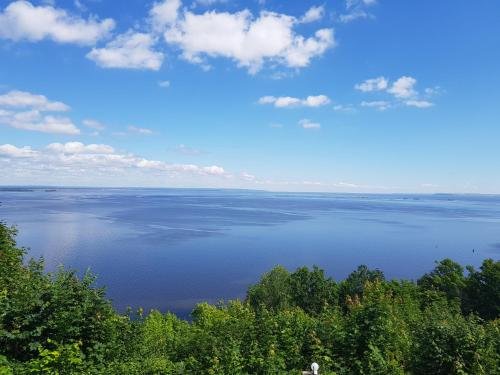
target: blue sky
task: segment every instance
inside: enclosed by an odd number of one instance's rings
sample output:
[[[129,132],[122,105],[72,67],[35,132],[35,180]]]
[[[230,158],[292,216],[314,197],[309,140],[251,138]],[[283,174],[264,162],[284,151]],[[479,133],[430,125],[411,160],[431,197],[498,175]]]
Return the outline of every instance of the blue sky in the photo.
[[[391,0],[283,1],[264,0],[230,1],[205,0],[127,1],[93,0],[57,1],[0,1],[0,185],[27,184],[101,186],[216,187],[298,191],[500,193],[500,3],[495,1],[399,1]]]

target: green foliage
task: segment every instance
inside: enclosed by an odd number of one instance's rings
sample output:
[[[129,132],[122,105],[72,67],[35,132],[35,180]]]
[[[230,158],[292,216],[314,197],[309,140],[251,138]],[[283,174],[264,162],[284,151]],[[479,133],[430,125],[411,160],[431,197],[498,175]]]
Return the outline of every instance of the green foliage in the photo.
[[[259,283],[249,288],[247,295],[247,299],[254,308],[266,307],[275,311],[285,309],[291,305],[291,295],[290,274],[283,266],[277,266],[262,277]]]
[[[301,308],[308,313],[313,314],[318,314],[326,310],[330,307],[337,306],[338,290],[336,283],[331,279],[324,276],[324,271],[316,266],[314,266],[312,272],[306,267],[298,268],[290,277],[292,304]]]
[[[459,309],[453,309],[443,301],[428,308],[424,312],[420,325],[416,328],[413,343],[413,359],[412,368],[415,374],[497,374],[499,362],[498,342],[500,338],[498,330],[498,321],[491,326],[492,332],[486,332],[488,325],[482,325],[480,319],[472,315],[467,317],[461,315]]]
[[[486,319],[494,319],[500,316],[500,262],[496,262],[491,259],[487,259],[483,263],[478,272],[472,267],[467,267],[469,275],[466,281],[464,308],[465,312],[473,312]]]
[[[342,306],[346,306],[346,305],[350,300],[362,297],[364,292],[365,286],[367,282],[384,281],[385,279],[383,272],[377,269],[371,270],[365,265],[360,265],[357,270],[352,272],[345,280],[340,283],[339,294],[339,301]]]
[[[193,310],[191,323],[172,315],[153,311],[146,315],[140,310],[136,317],[117,314],[106,299],[103,290],[94,286],[95,277],[87,273],[80,278],[73,272],[61,268],[53,274],[44,273],[43,261],[22,262],[26,250],[16,247],[16,230],[0,223],[0,375],[50,374],[127,375],[212,374],[298,374],[314,361],[320,363],[322,374],[338,375],[357,374],[497,374],[500,367],[500,262],[486,259],[479,270],[468,267],[468,275],[464,276],[464,268],[446,258],[416,283],[405,281],[386,281],[382,272],[361,266],[339,284],[329,278],[318,267],[298,269],[291,273],[280,265],[264,275],[258,283],[250,287],[245,301],[231,301],[214,305],[202,303]]]
[[[464,268],[450,259],[445,259],[437,263],[436,268],[431,272],[426,274],[417,281],[418,285],[425,289],[429,290],[432,289],[443,293],[450,300],[454,299],[461,300],[466,281],[464,275]]]

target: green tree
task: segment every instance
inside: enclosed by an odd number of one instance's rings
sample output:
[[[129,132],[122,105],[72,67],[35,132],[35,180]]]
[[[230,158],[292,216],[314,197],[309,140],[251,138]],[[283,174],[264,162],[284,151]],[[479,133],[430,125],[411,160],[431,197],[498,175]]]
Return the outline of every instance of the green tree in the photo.
[[[291,290],[290,273],[283,266],[277,266],[263,276],[259,282],[248,289],[247,296],[247,300],[254,309],[257,309],[263,306],[274,311],[278,311],[290,307],[292,301]]]
[[[500,365],[498,347],[498,342],[500,338],[498,334],[498,323],[495,327],[496,332],[488,334],[484,326],[478,318],[472,315],[467,317],[461,315],[460,310],[446,301],[441,301],[428,307],[424,313],[422,321],[416,329],[413,344],[413,360],[411,368],[414,374],[430,375],[451,374],[497,374]]]
[[[450,259],[445,259],[438,262],[434,270],[426,274],[419,279],[417,283],[423,290],[432,291],[438,291],[444,293],[449,300],[456,299],[460,301],[462,300],[465,283],[464,270],[462,266]]]
[[[478,272],[472,266],[467,267],[469,274],[466,280],[464,308],[465,312],[472,312],[476,313],[483,318],[488,320],[495,319],[500,317],[500,261],[495,261],[491,259],[485,259],[482,264]]]
[[[323,270],[315,266],[310,270],[306,267],[299,268],[290,275],[290,289],[292,304],[301,308],[308,313],[314,314],[318,314],[329,308],[337,305],[338,291],[336,283],[330,278],[326,278]]]
[[[350,274],[348,276],[345,280],[340,283],[339,288],[339,304],[345,308],[348,299],[359,298],[363,296],[366,282],[384,281],[385,279],[383,272],[377,269],[373,270],[369,269],[366,265],[360,265],[357,269]]]

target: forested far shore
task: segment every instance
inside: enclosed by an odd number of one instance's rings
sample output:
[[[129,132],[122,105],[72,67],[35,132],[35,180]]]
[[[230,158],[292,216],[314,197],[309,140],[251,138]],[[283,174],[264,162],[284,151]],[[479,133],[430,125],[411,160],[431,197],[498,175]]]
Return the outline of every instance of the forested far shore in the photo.
[[[191,321],[182,320],[173,314],[156,311],[119,314],[114,310],[103,289],[95,286],[95,276],[88,273],[79,278],[74,270],[61,268],[51,273],[45,272],[43,260],[26,260],[26,250],[16,244],[17,229],[0,221],[0,375],[15,374],[138,374],[301,374],[313,361],[320,364],[320,374],[426,374],[500,374],[500,261],[485,259],[480,268],[464,267],[450,259],[444,259],[415,282],[407,280],[387,280],[382,271],[361,265],[344,280],[338,282],[327,276],[322,269],[303,267],[291,272],[279,265],[263,275],[258,283],[249,287],[245,300],[224,301],[216,305],[202,303],[193,308]]]

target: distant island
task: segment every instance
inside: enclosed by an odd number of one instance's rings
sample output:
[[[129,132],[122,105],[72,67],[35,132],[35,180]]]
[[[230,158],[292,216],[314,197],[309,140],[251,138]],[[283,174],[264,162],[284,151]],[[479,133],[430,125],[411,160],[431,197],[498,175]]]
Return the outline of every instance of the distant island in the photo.
[[[74,271],[61,268],[55,273],[45,273],[43,260],[25,260],[26,249],[16,246],[16,229],[0,222],[0,374],[295,374],[299,374],[314,361],[318,363],[322,374],[496,374],[500,365],[500,261],[485,259],[479,270],[463,267],[447,258],[437,263],[435,269],[424,275],[416,282],[404,280],[386,280],[381,270],[360,266],[340,283],[328,278],[320,268],[300,268],[292,273],[279,265],[264,275],[258,283],[249,287],[246,299],[209,304],[199,303],[191,314],[192,321],[183,320],[170,313],[136,311],[121,315],[114,310],[103,289],[94,287],[95,277],[88,272],[80,279]]]

